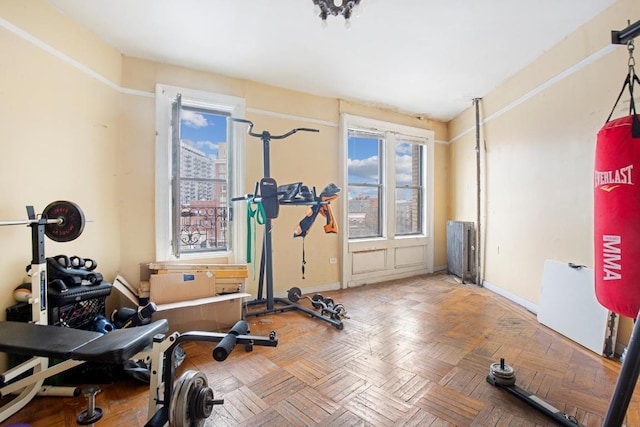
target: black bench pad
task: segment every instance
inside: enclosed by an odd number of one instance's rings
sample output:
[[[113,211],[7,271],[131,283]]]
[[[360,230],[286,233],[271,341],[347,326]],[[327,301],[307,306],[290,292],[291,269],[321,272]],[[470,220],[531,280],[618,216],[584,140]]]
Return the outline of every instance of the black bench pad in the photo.
[[[6,321],[0,323],[0,351],[18,355],[52,357],[63,359],[70,359],[69,354],[77,348],[103,336],[101,333],[53,326],[32,324],[23,322]]]
[[[90,341],[84,345],[76,349],[70,353],[72,359],[79,360],[102,363],[123,363],[128,360],[137,353],[143,350],[153,342],[153,337],[158,334],[165,334],[168,330],[168,323],[166,319],[161,319],[144,326],[114,330],[102,336],[98,339]]]
[[[5,321],[0,322],[0,351],[19,355],[49,357],[66,360],[71,359],[104,363],[123,363],[152,343],[153,337],[157,334],[168,332],[168,324],[166,320],[162,319],[145,326],[116,330],[104,335],[100,333],[49,325],[41,325],[21,322]]]

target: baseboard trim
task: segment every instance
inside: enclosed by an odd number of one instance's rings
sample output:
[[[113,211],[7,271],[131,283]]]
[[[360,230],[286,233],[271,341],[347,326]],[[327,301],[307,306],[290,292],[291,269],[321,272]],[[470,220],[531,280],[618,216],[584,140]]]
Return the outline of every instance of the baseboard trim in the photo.
[[[340,282],[334,282],[313,286],[303,287],[305,286],[298,286],[301,290],[303,294],[319,293],[321,292],[339,290],[341,289]],[[278,291],[274,292],[274,298],[288,298],[288,290],[284,291]],[[246,300],[249,301],[252,299],[256,299],[258,297],[252,293],[251,298]]]
[[[523,307],[532,313],[537,315],[539,309],[538,305],[534,304],[529,301],[522,298],[491,283],[485,280],[483,282],[483,286],[487,289],[506,298],[515,303]]]
[[[382,274],[375,276],[371,276],[359,278],[356,278],[346,283],[345,288],[352,288],[366,285],[380,283],[400,279],[422,275],[432,273],[426,269],[422,269],[420,270],[409,270],[391,273],[385,272]]]

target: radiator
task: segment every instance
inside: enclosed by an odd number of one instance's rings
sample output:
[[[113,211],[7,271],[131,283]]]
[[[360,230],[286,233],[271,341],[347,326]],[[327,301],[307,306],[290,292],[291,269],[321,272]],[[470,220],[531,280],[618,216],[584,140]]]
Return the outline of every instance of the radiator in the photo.
[[[461,278],[463,283],[475,283],[475,231],[473,222],[455,221],[447,221],[447,268],[448,274],[452,274]]]

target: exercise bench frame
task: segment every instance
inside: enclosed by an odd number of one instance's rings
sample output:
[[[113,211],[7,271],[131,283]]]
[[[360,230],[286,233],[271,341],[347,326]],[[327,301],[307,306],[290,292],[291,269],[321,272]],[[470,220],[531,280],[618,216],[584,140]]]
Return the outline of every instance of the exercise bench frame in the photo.
[[[175,332],[167,336],[168,322],[164,318],[147,325],[134,328],[119,329],[105,334],[56,326],[17,322],[0,322],[0,351],[13,354],[33,357],[20,365],[5,372],[0,377],[0,398],[19,392],[19,396],[0,407],[0,423],[22,409],[33,397],[45,379],[86,362],[113,364],[121,364],[131,359],[144,359],[150,356],[152,369],[149,388],[148,427],[157,427],[166,425],[169,421],[171,404],[174,400],[175,350],[182,343],[193,341],[208,342],[217,342],[224,346],[225,359],[237,344],[245,345],[249,351],[255,345],[276,347],[278,342],[274,331],[268,337],[197,331],[188,332],[181,334]],[[59,359],[63,362],[40,370],[40,359],[48,360],[49,357]],[[19,375],[26,373],[31,369],[35,370],[27,378],[17,379]]]
[[[32,206],[27,206],[28,221],[0,221],[0,225],[28,225],[32,230],[31,295],[29,302],[32,307],[32,323],[0,321],[0,351],[30,358],[0,374],[0,398],[6,398],[10,395],[17,394],[15,398],[0,404],[0,423],[26,406],[43,388],[43,382],[48,378],[87,362],[119,364],[132,359],[137,360],[152,359],[147,427],[155,427],[168,425],[173,392],[173,378],[175,374],[175,349],[181,343],[189,341],[219,342],[226,354],[230,353],[237,344],[244,344],[249,351],[255,345],[276,347],[278,342],[275,332],[266,337],[239,334],[192,331],[181,335],[175,332],[166,337],[168,322],[163,319],[140,327],[120,329],[104,334],[97,332],[48,325],[47,280],[47,268],[44,245],[45,235],[58,241],[69,241],[79,236],[84,225],[84,219],[81,209],[70,202],[54,202],[46,208],[45,213],[57,206],[68,207],[69,215],[53,219],[43,215],[38,219]],[[246,322],[240,330],[237,323],[232,330],[249,331]],[[57,365],[49,366],[49,358],[61,360]],[[196,424],[200,424],[204,417],[200,417]],[[55,224],[57,228],[51,229],[51,224]],[[57,237],[56,232],[65,234]]]

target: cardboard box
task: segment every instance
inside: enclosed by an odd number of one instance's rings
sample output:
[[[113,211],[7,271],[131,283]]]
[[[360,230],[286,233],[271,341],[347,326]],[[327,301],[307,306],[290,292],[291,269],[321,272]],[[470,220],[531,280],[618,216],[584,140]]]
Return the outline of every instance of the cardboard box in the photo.
[[[237,275],[239,274],[243,277],[247,277],[247,268],[246,264],[216,264],[208,263],[192,264],[186,263],[164,262],[151,262],[144,265],[152,272],[155,272],[163,270],[169,271],[170,270],[195,270],[199,271],[204,270],[220,271],[227,272],[231,275]]]
[[[234,293],[162,304],[157,304],[157,310],[153,315],[153,320],[162,319],[168,319],[170,332],[176,331],[182,333],[189,331],[205,331],[226,332],[238,321],[242,319],[243,305],[244,299],[252,295],[246,293]],[[120,292],[111,294],[121,294],[136,307],[138,299],[128,282],[119,274],[113,284],[115,289]]]
[[[210,272],[189,272],[187,273],[152,274],[150,277],[150,300],[159,305],[168,303],[192,300],[216,296],[215,281],[215,276]]]
[[[247,264],[188,264],[169,262],[141,263],[140,276],[141,284],[148,282],[153,275],[160,275],[182,273],[209,273],[215,275],[215,294],[224,294],[240,292],[244,292],[245,280],[248,276]],[[140,293],[140,297],[144,296]]]
[[[218,296],[201,300],[161,305],[158,306],[158,311],[153,315],[153,319],[166,319],[169,323],[169,330],[181,333],[192,331],[201,331],[226,332],[238,321],[242,319],[242,306],[244,298],[251,294],[241,293]]]
[[[215,274],[218,279],[225,278],[244,279],[248,277],[247,264],[189,264],[166,262],[156,262],[154,263],[147,263],[141,264],[140,277],[140,281],[148,281],[151,274],[164,274],[178,272],[211,272]]]

